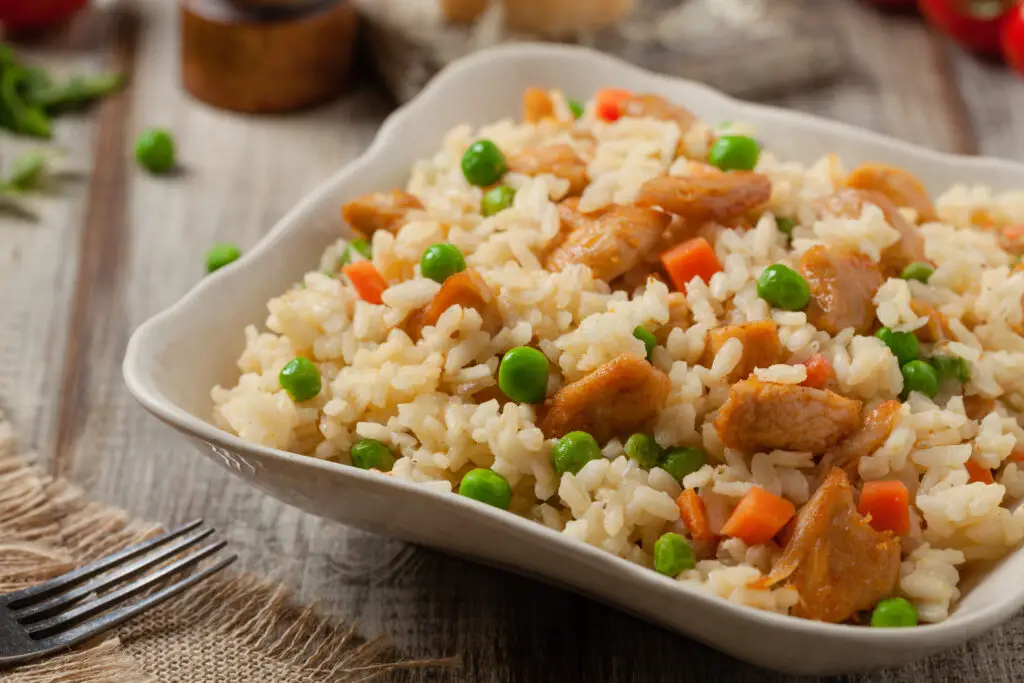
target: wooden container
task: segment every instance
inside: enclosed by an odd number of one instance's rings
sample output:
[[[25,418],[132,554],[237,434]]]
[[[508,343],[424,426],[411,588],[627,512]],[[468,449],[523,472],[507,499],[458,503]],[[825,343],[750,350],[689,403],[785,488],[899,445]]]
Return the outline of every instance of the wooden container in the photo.
[[[331,100],[343,90],[348,80],[357,27],[357,13],[347,0],[331,0],[312,3],[305,0],[182,0],[182,78],[184,87],[196,98],[216,107],[246,113],[279,113],[311,107]]]
[[[473,23],[486,10],[491,1],[503,3],[506,22],[510,28],[546,35],[557,35],[575,31],[595,30],[607,27],[626,16],[633,7],[634,0],[439,0],[446,20],[456,23]],[[289,0],[247,0],[270,2]]]

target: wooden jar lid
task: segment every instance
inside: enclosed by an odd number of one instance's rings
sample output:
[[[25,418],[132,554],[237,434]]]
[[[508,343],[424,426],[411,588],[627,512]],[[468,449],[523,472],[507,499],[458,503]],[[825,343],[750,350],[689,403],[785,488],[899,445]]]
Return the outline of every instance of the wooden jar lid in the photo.
[[[343,90],[348,80],[357,26],[356,12],[347,0],[325,0],[298,2],[292,7],[251,7],[237,0],[182,0],[182,79],[185,88],[196,98],[216,107],[246,113],[269,113],[293,111],[329,101]]]

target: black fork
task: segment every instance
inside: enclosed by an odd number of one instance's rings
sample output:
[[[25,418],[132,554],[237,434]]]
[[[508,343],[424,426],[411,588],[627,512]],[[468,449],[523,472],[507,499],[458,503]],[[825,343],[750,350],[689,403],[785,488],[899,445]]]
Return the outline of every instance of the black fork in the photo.
[[[195,585],[229,565],[236,559],[235,555],[220,558],[200,570],[165,585],[166,580],[214,556],[227,545],[222,541],[201,545],[215,530],[203,527],[200,519],[96,561],[39,585],[0,596],[0,668],[11,666],[68,648],[126,621]],[[138,600],[130,599],[153,589],[151,593]]]

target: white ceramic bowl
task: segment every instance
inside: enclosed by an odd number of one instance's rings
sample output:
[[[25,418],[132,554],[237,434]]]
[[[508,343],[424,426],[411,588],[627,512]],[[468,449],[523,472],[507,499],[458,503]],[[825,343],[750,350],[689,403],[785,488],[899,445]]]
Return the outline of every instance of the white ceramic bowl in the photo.
[[[480,124],[519,113],[521,91],[530,84],[558,88],[580,97],[606,86],[658,93],[690,108],[709,121],[738,120],[754,123],[766,144],[784,158],[809,161],[834,151],[850,164],[871,159],[909,167],[936,193],[956,182],[982,183],[1000,189],[1024,187],[1024,166],[998,160],[945,155],[808,115],[741,103],[699,84],[658,76],[589,50],[559,46],[515,45],[479,53],[444,70],[421,95],[387,120],[370,149],[311,193],[239,262],[203,280],[182,301],[144,324],[131,338],[123,367],[128,387],[145,408],[186,436],[201,451],[259,489],[308,512],[357,527],[475,559],[578,591],[753,663],[793,673],[832,674],[904,663],[958,644],[1008,619],[1024,605],[1024,551],[1017,550],[971,588],[947,622],[912,629],[886,630],[824,624],[747,609],[700,592],[529,521],[455,495],[433,493],[409,484],[344,466],[249,444],[210,425],[212,385],[234,383],[246,323],[262,324],[268,314],[264,305],[316,265],[322,249],[339,236],[338,205],[365,192],[404,185],[412,162],[433,152],[448,129],[463,122]]]

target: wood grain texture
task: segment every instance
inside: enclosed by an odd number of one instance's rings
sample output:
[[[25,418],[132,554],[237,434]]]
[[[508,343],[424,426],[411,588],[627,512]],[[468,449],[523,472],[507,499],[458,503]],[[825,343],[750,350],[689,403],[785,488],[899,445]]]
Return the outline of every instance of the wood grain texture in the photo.
[[[118,55],[134,68],[131,91],[82,119],[62,120],[57,131],[73,162],[91,170],[89,179],[39,203],[40,223],[26,224],[0,216],[0,401],[26,439],[39,447],[44,460],[105,501],[124,506],[134,514],[171,523],[200,515],[226,533],[244,568],[264,572],[295,588],[300,598],[344,619],[360,619],[366,633],[390,633],[402,653],[417,657],[463,654],[459,670],[400,672],[392,680],[497,683],[563,681],[630,683],[727,680],[742,683],[795,683],[801,680],[757,669],[584,598],[516,576],[329,523],[295,511],[251,489],[185,447],[184,442],[134,404],[121,382],[120,364],[128,337],[138,323],[174,302],[202,276],[203,252],[215,241],[234,241],[248,248],[313,185],[364,149],[388,110],[386,99],[365,85],[332,106],[288,118],[248,118],[216,111],[190,100],[177,86],[174,2],[142,2],[135,29],[126,35],[109,16],[42,56],[56,66],[103,64]],[[974,62],[925,31],[913,20],[881,16],[851,0],[835,0],[822,6],[845,36],[850,65],[842,80],[829,87],[781,98],[776,102],[861,125],[940,149],[1024,156],[1024,85],[1001,70]],[[837,680],[850,683],[1007,682],[1024,679],[1024,619],[1019,619],[965,648],[898,670]],[[138,170],[130,158],[131,141],[141,128],[161,125],[175,131],[185,171],[180,176],[156,179]],[[27,145],[6,137],[0,140],[0,156],[7,162]]]

